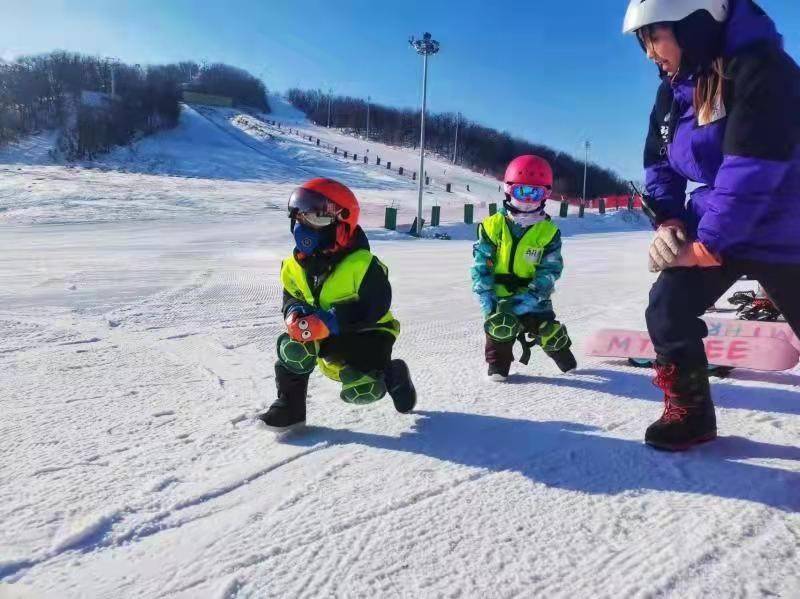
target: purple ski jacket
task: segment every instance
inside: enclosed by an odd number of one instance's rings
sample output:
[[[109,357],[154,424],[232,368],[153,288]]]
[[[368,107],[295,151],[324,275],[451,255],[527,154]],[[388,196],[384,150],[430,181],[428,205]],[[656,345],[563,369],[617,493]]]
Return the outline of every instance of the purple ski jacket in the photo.
[[[800,263],[800,69],[783,49],[783,42],[772,20],[751,0],[734,0],[725,32],[726,79],[722,110],[718,111],[714,122],[699,127],[693,105],[693,97],[696,81],[691,77],[671,81],[665,77],[658,91],[645,149],[646,187],[659,223],[672,218],[682,219],[691,235],[724,259],[740,259],[774,263]],[[686,202],[686,191],[689,180],[701,184]]]

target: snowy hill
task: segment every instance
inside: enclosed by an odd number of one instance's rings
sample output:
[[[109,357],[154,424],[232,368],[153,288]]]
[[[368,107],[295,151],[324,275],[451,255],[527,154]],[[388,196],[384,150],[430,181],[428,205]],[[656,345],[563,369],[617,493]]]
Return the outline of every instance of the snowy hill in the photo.
[[[800,391],[800,372],[773,374],[739,371],[714,385],[721,439],[683,455],[660,454],[641,445],[644,427],[660,413],[660,398],[646,371],[581,355],[587,335],[602,326],[641,327],[651,276],[646,270],[647,225],[624,212],[555,220],[563,229],[566,272],[553,301],[575,341],[580,370],[565,376],[540,352],[527,367],[515,363],[509,385],[497,386],[484,381],[482,322],[468,280],[473,228],[458,223],[465,200],[474,201],[478,219],[498,197],[495,181],[432,159],[429,172],[436,182],[452,178],[455,194],[433,184],[425,195],[426,207],[438,201],[453,241],[417,240],[378,229],[386,204],[399,207],[401,223],[410,223],[417,202],[414,183],[394,171],[334,156],[302,135],[414,168],[414,152],[371,144],[313,126],[292,108],[273,100],[274,115],[260,116],[232,110],[184,107],[179,128],[152,136],[90,164],[66,165],[48,162],[46,135],[0,152],[0,464],[0,598],[14,592],[33,597],[396,597],[714,597],[797,596],[800,591]],[[399,416],[387,400],[365,408],[343,404],[334,385],[316,374],[311,378],[307,432],[280,439],[255,426],[251,417],[274,400],[274,342],[281,329],[279,263],[292,246],[284,209],[291,188],[313,174],[331,175],[352,185],[362,201],[375,252],[389,265],[396,314],[403,328],[394,353],[408,360],[420,395],[418,412]]]

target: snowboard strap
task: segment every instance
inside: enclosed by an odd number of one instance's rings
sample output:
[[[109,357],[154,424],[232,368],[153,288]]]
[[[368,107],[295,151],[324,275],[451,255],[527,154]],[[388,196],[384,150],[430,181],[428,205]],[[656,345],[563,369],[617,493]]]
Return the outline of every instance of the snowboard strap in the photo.
[[[532,348],[537,345],[538,340],[537,336],[524,330],[518,334],[517,340],[522,347],[522,353],[517,361],[524,365],[528,365],[531,355]]]

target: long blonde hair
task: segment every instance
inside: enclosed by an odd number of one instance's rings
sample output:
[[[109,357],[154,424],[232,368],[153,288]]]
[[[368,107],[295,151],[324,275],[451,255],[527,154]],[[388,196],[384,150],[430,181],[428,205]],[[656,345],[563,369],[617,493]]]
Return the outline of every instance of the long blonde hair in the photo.
[[[723,111],[725,107],[723,102],[725,87],[725,58],[717,57],[712,61],[710,69],[699,74],[697,78],[697,84],[694,92],[693,103],[699,126],[703,126],[710,123],[724,115]],[[655,54],[651,35],[654,25],[650,25],[641,28],[637,33],[643,48]],[[673,79],[680,74],[675,73]]]
[[[699,126],[708,124],[724,116],[724,105],[723,100],[725,88],[725,62],[722,57],[718,57],[712,62],[710,70],[702,73],[698,76],[693,101]]]

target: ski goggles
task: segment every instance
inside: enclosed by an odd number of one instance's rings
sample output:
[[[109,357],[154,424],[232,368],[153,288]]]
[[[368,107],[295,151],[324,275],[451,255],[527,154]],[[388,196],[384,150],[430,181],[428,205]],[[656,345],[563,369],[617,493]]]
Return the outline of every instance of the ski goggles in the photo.
[[[303,213],[297,213],[296,217],[297,221],[312,228],[319,229],[330,225],[334,223],[336,219],[335,216],[327,214]]]
[[[333,224],[344,211],[320,193],[310,190],[301,188],[294,191],[291,196],[288,205],[289,217],[313,228],[321,228]]]
[[[549,196],[550,191],[549,187],[524,184],[511,184],[508,188],[509,195],[514,199],[524,202],[538,202],[544,200]]]

